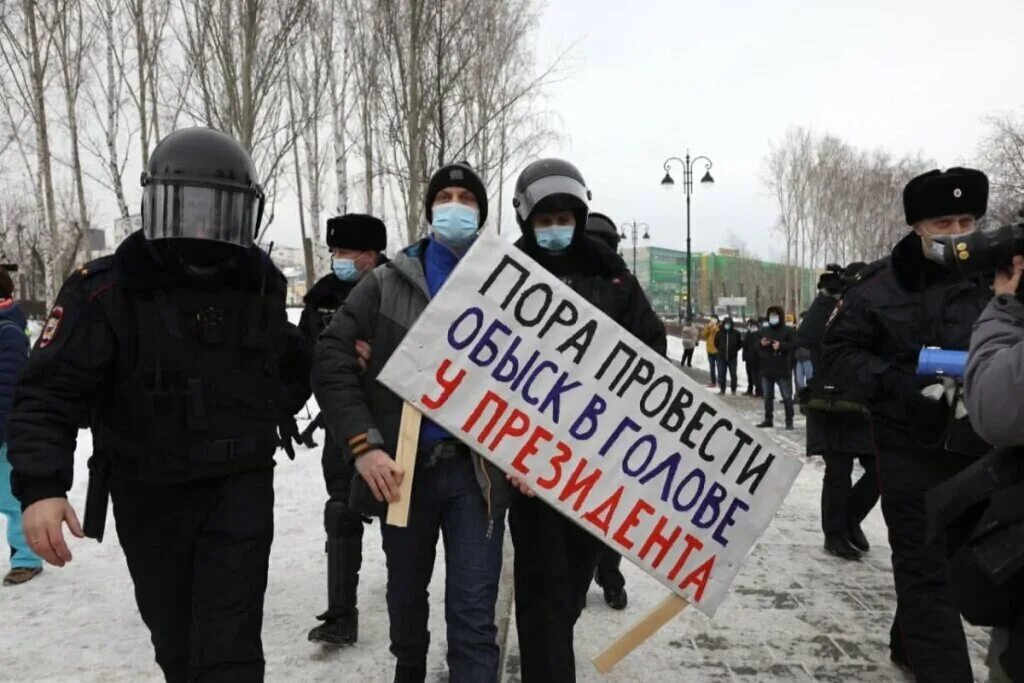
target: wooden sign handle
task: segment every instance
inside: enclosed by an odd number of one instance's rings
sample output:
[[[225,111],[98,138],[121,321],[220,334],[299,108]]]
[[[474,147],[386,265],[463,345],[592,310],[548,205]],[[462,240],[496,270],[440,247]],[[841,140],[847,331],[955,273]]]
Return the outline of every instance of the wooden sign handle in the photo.
[[[598,671],[603,674],[609,673],[618,663],[649,638],[667,623],[680,614],[689,603],[679,595],[672,594],[664,599],[661,603],[592,660]]]
[[[419,436],[422,413],[414,406],[408,402],[404,402],[402,411],[396,456],[397,463],[401,466],[404,473],[399,490],[399,500],[389,505],[386,522],[390,525],[405,528],[408,524],[409,509],[418,448]]]

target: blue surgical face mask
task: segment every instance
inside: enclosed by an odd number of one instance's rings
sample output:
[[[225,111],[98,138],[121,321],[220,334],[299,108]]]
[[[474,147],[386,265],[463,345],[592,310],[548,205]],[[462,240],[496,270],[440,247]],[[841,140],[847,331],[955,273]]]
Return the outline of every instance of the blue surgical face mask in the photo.
[[[769,317],[769,323],[771,326],[775,326],[779,324],[780,323],[780,319],[777,315],[773,315]]]
[[[571,243],[575,229],[574,225],[565,226],[560,225],[550,227],[535,229],[536,241],[541,248],[547,251],[555,253],[563,251],[568,248]]]
[[[335,276],[340,280],[344,282],[353,282],[359,279],[360,273],[353,259],[339,258],[332,258],[332,270]]]
[[[437,238],[447,246],[457,249],[465,248],[473,242],[477,234],[479,213],[477,209],[455,202],[436,205],[432,210],[432,227]]]
[[[725,323],[724,326],[725,330],[731,330],[732,328],[732,324],[730,323]]]

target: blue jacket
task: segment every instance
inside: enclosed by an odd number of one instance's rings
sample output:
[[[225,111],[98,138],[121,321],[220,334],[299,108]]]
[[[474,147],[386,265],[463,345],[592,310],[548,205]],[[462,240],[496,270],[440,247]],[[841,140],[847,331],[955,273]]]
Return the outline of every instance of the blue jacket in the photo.
[[[12,405],[16,383],[27,361],[29,346],[28,338],[26,334],[27,320],[17,304],[11,300],[0,301],[0,443],[6,442],[5,430],[8,416]]]

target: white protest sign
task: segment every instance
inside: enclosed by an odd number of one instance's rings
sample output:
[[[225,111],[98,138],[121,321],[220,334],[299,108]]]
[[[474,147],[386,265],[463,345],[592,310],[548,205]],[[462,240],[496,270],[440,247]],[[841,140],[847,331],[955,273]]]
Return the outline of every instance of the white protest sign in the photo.
[[[709,616],[718,608],[742,563],[784,499],[802,464],[789,456],[725,404],[714,399],[667,360],[656,354],[512,245],[493,235],[479,237],[381,372],[379,380],[505,472],[519,476],[544,500]]]

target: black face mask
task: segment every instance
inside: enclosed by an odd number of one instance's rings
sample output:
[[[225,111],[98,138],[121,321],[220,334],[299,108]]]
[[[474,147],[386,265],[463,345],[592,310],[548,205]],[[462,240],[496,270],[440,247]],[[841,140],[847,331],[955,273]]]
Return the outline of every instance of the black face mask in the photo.
[[[211,240],[179,238],[175,239],[154,240],[154,244],[158,244],[160,252],[171,257],[180,264],[187,275],[197,279],[210,279],[234,268],[245,252],[244,248],[234,244]]]

